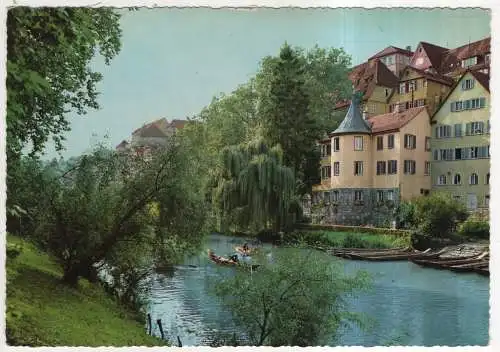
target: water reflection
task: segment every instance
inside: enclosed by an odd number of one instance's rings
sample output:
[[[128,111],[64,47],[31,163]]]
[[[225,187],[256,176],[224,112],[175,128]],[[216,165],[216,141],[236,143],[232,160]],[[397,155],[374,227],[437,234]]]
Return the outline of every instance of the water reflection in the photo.
[[[405,345],[446,345],[450,346],[469,345],[488,345],[489,293],[489,279],[475,274],[460,274],[423,268],[408,262],[382,262],[378,263],[345,261],[345,271],[351,273],[361,269],[369,271],[374,276],[374,285],[371,291],[351,300],[352,311],[366,314],[376,319],[376,325],[365,333],[355,326],[342,330],[342,335],[337,343],[341,345],[352,345],[375,346],[391,343]],[[227,275],[234,269],[218,267],[212,264],[204,251],[200,256],[187,259],[185,264],[164,272],[156,273],[152,285],[149,310],[154,322],[161,317],[166,335],[175,341],[178,334],[185,346],[206,344],[217,330],[230,334],[237,330],[231,321],[231,314],[221,309],[218,300],[209,294],[214,278],[221,273]],[[208,239],[207,248],[212,248],[218,255],[228,255],[234,252],[234,246],[243,243],[245,239],[213,235]],[[153,330],[159,335],[157,325]]]

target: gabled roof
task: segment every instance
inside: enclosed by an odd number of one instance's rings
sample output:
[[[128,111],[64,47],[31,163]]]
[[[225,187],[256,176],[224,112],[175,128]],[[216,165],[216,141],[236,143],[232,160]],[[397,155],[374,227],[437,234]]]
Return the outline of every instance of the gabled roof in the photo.
[[[128,145],[130,144],[125,140],[121,140],[123,141],[119,143],[116,147],[116,149],[123,148],[124,148]]]
[[[407,69],[417,72],[427,79],[435,81],[450,86],[454,84],[455,82],[452,78],[448,77],[435,73],[431,72],[427,70],[422,70],[412,66],[407,65],[405,69],[401,71],[401,75],[400,80],[403,81],[403,76]]]
[[[490,79],[489,75],[473,70],[469,70],[464,73],[461,76],[458,80],[453,86],[445,97],[442,101],[441,105],[437,108],[433,115],[432,114],[431,121],[432,121],[437,113],[441,110],[442,107],[448,103],[448,99],[450,96],[456,89],[461,83],[465,76],[466,77],[469,73],[489,92],[490,92],[489,85],[489,79]]]
[[[371,95],[377,86],[381,86],[391,88],[397,87],[398,82],[398,78],[392,71],[388,69],[386,65],[378,59],[374,59],[354,67],[349,74],[349,78],[352,82],[355,90],[363,93],[363,100],[367,100]],[[347,106],[347,101],[343,105],[343,106]]]
[[[451,72],[460,67],[460,62],[461,60],[480,55],[484,55],[490,53],[491,47],[491,37],[489,37],[481,40],[470,43],[459,47],[454,49],[449,50],[442,55],[441,63],[440,72],[445,73]]]
[[[441,60],[444,53],[450,49],[448,49],[440,46],[425,42],[420,42],[418,45],[422,47],[430,61],[433,68],[437,70],[439,70],[441,66]]]
[[[424,105],[420,107],[413,108],[400,112],[396,112],[385,114],[377,115],[372,117],[368,119],[368,122],[371,126],[372,133],[379,133],[389,131],[398,130],[403,127],[411,121],[418,115],[427,108]]]
[[[168,135],[166,131],[170,128],[179,129],[183,128],[187,122],[186,120],[173,119],[170,123],[166,118],[162,118],[149,123],[148,123],[137,129],[131,135],[139,135],[143,137],[165,137]]]
[[[370,134],[371,132],[370,127],[364,119],[361,113],[360,107],[361,99],[361,93],[356,91],[353,95],[350,106],[346,115],[341,123],[335,131],[331,132],[330,136],[331,135],[347,134],[352,133],[357,133]]]
[[[369,60],[377,58],[385,57],[385,56],[398,53],[402,54],[406,56],[412,56],[414,52],[408,51],[410,50],[402,49],[394,46],[390,46],[377,53],[368,59]]]

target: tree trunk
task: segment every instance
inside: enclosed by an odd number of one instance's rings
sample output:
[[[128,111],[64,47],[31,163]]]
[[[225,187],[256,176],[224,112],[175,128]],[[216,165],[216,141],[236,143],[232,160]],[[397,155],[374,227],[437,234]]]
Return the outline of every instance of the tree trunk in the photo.
[[[77,286],[79,277],[79,273],[78,266],[74,265],[64,268],[64,272],[62,280],[65,283],[70,285],[71,286]]]

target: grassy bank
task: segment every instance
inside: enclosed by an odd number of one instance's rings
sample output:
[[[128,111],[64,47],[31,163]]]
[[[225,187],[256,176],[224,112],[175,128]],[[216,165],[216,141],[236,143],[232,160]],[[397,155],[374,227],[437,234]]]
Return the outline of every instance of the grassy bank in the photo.
[[[315,231],[297,230],[285,236],[285,241],[290,244],[299,243],[304,243],[313,246],[343,248],[392,248],[408,246],[410,245],[410,239],[409,235],[407,236],[387,234],[357,233],[349,231],[347,232],[325,231]]]
[[[131,312],[125,310],[105,294],[99,285],[81,279],[78,288],[70,288],[60,282],[62,275],[60,268],[44,253],[40,253],[35,247],[14,236],[8,235],[7,242],[9,247],[14,244],[22,246],[22,251],[15,259],[7,258],[7,344],[12,345],[45,346],[145,346],[165,345],[165,342],[147,335],[143,326]]]

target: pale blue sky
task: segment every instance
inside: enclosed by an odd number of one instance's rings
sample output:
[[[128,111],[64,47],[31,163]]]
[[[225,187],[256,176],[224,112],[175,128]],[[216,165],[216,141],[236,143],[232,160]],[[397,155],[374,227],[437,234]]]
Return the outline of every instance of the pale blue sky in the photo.
[[[89,111],[86,116],[70,116],[72,131],[66,134],[65,151],[61,154],[66,157],[80,154],[105,135],[109,134],[109,143],[114,146],[129,136],[132,131],[146,122],[163,117],[184,119],[197,113],[210,102],[213,96],[221,92],[229,93],[254,75],[258,68],[260,59],[267,55],[275,55],[285,41],[292,45],[310,48],[317,44],[321,47],[342,47],[352,56],[353,64],[358,64],[376,52],[390,45],[415,48],[420,40],[451,48],[490,36],[490,12],[481,9],[456,10],[438,9],[434,10],[394,9],[261,9],[255,10],[195,9],[143,9],[136,12],[125,12],[121,22],[123,31],[122,52],[107,66],[97,59],[94,68],[103,73],[104,79],[99,85],[101,110]],[[52,147],[48,147],[46,158],[57,156]]]

